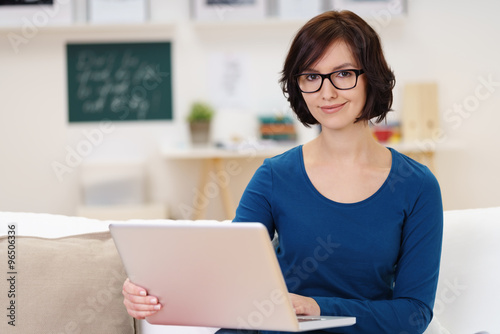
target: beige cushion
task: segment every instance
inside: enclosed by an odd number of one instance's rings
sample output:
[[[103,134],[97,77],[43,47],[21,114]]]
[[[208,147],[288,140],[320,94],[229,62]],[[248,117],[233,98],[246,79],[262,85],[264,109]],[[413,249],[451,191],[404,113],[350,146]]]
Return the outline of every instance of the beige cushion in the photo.
[[[7,279],[11,276],[15,276],[15,331],[19,333],[134,333],[134,321],[127,313],[122,301],[121,287],[126,276],[121,261],[109,232],[100,232],[53,239],[20,236],[16,237],[15,275],[7,274],[7,254],[8,244],[6,236],[0,236],[0,247],[2,274],[8,277],[0,280],[2,319],[0,323],[0,333],[10,333],[13,328],[8,323],[9,319],[5,314],[12,298],[8,298],[7,292],[11,286]]]

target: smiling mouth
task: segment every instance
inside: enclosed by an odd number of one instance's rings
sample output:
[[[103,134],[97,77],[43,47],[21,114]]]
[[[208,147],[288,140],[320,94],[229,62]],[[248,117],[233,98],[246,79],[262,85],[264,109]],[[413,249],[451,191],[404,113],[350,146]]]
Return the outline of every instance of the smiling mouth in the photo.
[[[341,110],[347,102],[345,102],[341,104],[330,105],[326,106],[322,106],[320,107],[323,112],[328,113],[330,114],[335,113]]]

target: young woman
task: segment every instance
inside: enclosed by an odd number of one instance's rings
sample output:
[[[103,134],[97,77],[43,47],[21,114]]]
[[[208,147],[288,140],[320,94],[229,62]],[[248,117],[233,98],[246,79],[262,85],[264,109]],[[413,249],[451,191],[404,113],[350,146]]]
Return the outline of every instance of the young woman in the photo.
[[[293,109],[303,125],[320,124],[322,131],[314,140],[265,161],[249,183],[240,201],[234,222],[262,222],[268,229],[270,237],[278,233],[280,243],[275,250],[297,314],[355,316],[357,325],[318,331],[313,333],[422,333],[431,320],[439,269],[442,234],[443,213],[439,185],[429,169],[392,149],[380,145],[370,133],[369,120],[382,121],[391,107],[394,76],[385,60],[378,36],[371,27],[354,13],[330,11],[313,18],[299,31],[292,44],[282,71],[281,85]],[[126,281],[124,287],[125,305],[132,316],[142,318],[156,312],[161,306],[140,287]],[[231,333],[223,329],[219,333]]]

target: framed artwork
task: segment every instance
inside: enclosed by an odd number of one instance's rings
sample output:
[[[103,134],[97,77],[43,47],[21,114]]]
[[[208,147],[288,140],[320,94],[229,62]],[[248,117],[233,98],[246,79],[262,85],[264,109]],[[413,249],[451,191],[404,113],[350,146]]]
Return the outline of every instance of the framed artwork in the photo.
[[[192,0],[191,4],[192,6],[192,15],[194,19],[202,21],[217,21],[236,20],[261,19],[266,16],[266,0]]]
[[[88,0],[88,18],[91,23],[100,23],[104,24],[109,23],[138,23],[145,22],[148,17],[148,0]]]
[[[406,0],[332,0],[332,8],[336,10],[350,10],[365,18],[373,18],[382,17],[387,18],[404,16],[407,12],[407,7]]]
[[[73,16],[72,9],[72,1],[64,0],[0,0],[0,26],[31,28],[32,30],[53,25],[66,25],[72,23]]]
[[[325,8],[323,0],[277,0],[277,16],[282,19],[308,19],[319,14],[324,11]]]

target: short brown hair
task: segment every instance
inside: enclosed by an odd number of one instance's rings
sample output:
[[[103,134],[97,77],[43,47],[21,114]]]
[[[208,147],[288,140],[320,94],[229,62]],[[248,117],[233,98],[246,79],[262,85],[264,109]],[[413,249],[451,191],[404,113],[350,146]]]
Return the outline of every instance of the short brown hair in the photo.
[[[309,111],[296,81],[296,75],[301,73],[318,60],[332,43],[340,40],[345,42],[350,48],[365,74],[367,79],[367,97],[365,105],[361,114],[356,121],[367,120],[377,117],[377,123],[383,120],[391,109],[393,98],[392,90],[395,84],[395,78],[385,59],[378,35],[366,22],[357,15],[349,11],[328,11],[313,18],[302,27],[293,40],[285,62],[280,81],[281,87],[290,104],[292,109],[297,115],[300,121],[306,126],[318,123]]]

